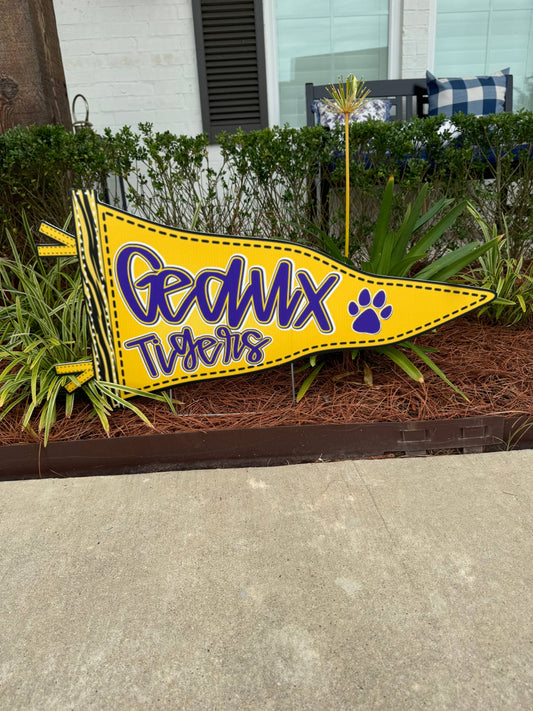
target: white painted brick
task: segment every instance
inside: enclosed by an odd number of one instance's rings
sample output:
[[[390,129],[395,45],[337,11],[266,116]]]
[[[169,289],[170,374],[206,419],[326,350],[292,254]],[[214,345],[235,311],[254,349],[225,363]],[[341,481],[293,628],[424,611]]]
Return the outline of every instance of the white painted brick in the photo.
[[[128,24],[132,22],[139,22],[148,23],[154,16],[155,7],[158,5],[157,0],[155,3],[149,2],[131,2],[129,3],[125,2],[119,5],[107,7],[103,10],[99,8],[95,10],[94,7],[95,3],[91,3],[87,16],[89,21],[101,25],[102,23],[109,24],[113,23]]]
[[[75,40],[80,38],[91,39],[98,41],[107,40],[113,40],[117,38],[124,38],[141,37],[146,27],[146,23],[140,21],[120,22],[115,22],[111,23],[104,20],[100,23],[83,23],[69,24],[58,28],[58,33],[61,40]]]
[[[102,83],[88,84],[85,87],[84,94],[89,102],[90,106],[91,114],[95,111],[96,105],[103,106],[107,112],[112,107],[109,100],[115,96],[116,92],[115,86],[107,82]]]
[[[184,49],[192,50],[194,47],[194,38],[191,43],[189,38],[185,36],[177,36],[157,37],[143,37],[138,39],[139,50],[157,53],[166,52]]]
[[[201,132],[201,120],[191,0],[92,0],[91,4],[83,0],[54,0],[54,4],[68,89],[71,98],[77,93],[83,93],[90,103],[90,120],[98,131],[108,126],[115,131],[125,124],[135,126],[141,121],[153,122],[155,129],[194,134]]]
[[[179,19],[179,15],[178,8],[175,4],[170,4],[164,5],[159,4],[150,7],[151,13],[151,17],[157,20],[174,21]]]
[[[156,88],[157,84],[153,82],[140,81],[138,82],[132,82],[127,85],[125,94],[128,96],[139,97],[155,97],[156,93]]]
[[[146,102],[143,96],[136,95],[132,92],[127,95],[118,95],[114,97],[113,104],[114,104],[113,108],[115,112],[125,112],[137,110],[140,112],[146,111]]]
[[[404,0],[401,18],[402,25],[401,38],[401,77],[423,76],[427,67],[429,52],[429,40],[431,17],[431,10],[436,0]]]
[[[429,12],[423,12],[418,11],[414,12],[408,12],[404,13],[404,19],[405,23],[404,27],[408,28],[411,31],[415,31],[424,30],[427,28],[429,21]]]
[[[144,26],[140,33],[140,37],[164,38],[168,37],[175,38],[177,34],[181,34],[185,32],[185,28],[180,27],[180,23],[172,21],[158,21],[150,19]]]
[[[72,40],[61,39],[61,52],[64,57],[69,57],[72,63],[80,61],[82,57],[85,61],[85,57],[90,56],[94,54],[94,40],[87,39],[83,38],[84,39],[70,39]]]
[[[192,3],[186,2],[181,2],[178,6],[178,18],[182,20],[192,19]]]
[[[71,61],[71,68],[77,72],[81,72],[87,69],[94,72],[100,71],[102,67],[107,67],[107,62],[105,58],[97,55],[83,55],[81,56],[73,57]]]
[[[404,0],[404,11],[409,10],[417,10],[419,11],[428,10],[431,4],[431,0]]]
[[[200,112],[199,98],[195,96],[193,97],[189,94],[182,92],[180,94],[172,95],[168,93],[159,97],[158,106],[162,108],[175,110],[179,110],[179,108],[190,104]],[[186,119],[190,121],[190,117],[185,117]]]
[[[186,79],[193,80],[197,87],[198,83],[198,69],[196,63],[191,63],[182,65],[182,76]]]
[[[179,53],[175,52],[169,52],[161,54],[151,54],[149,60],[151,65],[157,67],[173,67],[181,65],[183,60]]]
[[[403,43],[404,58],[411,57],[416,53],[417,49],[417,44],[416,40],[412,39],[406,39]]]
[[[153,66],[146,64],[144,66],[139,68],[139,78],[145,81],[160,83],[174,83],[175,89],[179,89],[188,82],[182,79],[182,75],[177,66]]]
[[[94,53],[102,55],[107,55],[116,54],[122,52],[129,54],[133,54],[139,51],[139,40],[134,37],[122,37],[120,38],[113,38],[113,40],[102,40],[94,44]]]
[[[106,21],[102,24],[97,26],[99,36],[111,39],[126,37],[131,37],[142,38],[147,26],[146,22],[140,21],[136,19],[130,19],[119,22],[110,22]]]

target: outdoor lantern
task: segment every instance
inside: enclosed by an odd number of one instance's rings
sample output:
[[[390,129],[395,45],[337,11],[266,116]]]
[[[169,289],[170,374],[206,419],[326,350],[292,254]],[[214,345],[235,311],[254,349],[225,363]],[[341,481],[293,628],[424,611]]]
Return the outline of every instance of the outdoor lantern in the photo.
[[[73,127],[75,132],[85,128],[91,128],[92,124],[89,120],[89,105],[87,100],[83,94],[77,94],[74,98],[72,104]],[[85,105],[85,119],[83,120],[77,118],[76,114],[76,110],[75,106],[78,99],[81,99]]]

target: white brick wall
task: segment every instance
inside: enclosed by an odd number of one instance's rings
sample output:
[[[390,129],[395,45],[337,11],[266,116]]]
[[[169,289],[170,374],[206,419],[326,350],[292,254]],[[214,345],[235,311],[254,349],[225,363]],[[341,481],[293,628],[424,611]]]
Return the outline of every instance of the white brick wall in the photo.
[[[400,17],[401,21],[401,76],[405,78],[420,77],[425,76],[426,69],[433,69],[433,46],[435,39],[436,0],[403,0],[403,10]]]
[[[90,108],[90,120],[98,132],[109,126],[114,132],[126,124],[136,127],[138,122],[152,122],[157,130],[169,130],[176,133],[195,135],[202,131],[191,0],[67,0],[53,0],[70,102],[78,92],[87,98]]]

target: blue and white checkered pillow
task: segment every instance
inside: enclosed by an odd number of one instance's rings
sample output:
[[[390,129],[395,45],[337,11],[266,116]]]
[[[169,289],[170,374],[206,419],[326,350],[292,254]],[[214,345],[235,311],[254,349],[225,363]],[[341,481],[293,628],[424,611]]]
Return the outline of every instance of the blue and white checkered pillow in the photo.
[[[429,101],[428,116],[443,114],[449,117],[457,113],[485,115],[503,112],[507,83],[507,79],[510,69],[506,68],[489,76],[481,76],[465,78],[445,78],[437,79],[431,72],[427,71],[426,76]]]

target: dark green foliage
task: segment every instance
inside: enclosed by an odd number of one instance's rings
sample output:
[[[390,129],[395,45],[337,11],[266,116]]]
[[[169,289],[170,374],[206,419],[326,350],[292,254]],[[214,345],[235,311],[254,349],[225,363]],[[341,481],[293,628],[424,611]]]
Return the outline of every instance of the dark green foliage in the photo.
[[[402,224],[395,230],[390,228],[392,203],[394,195],[394,179],[391,175],[387,183],[382,202],[373,232],[369,260],[362,262],[362,269],[374,274],[402,277],[409,276],[415,278],[438,281],[445,281],[456,276],[465,267],[476,261],[492,247],[497,245],[497,238],[483,242],[475,241],[447,251],[438,258],[430,259],[430,253],[446,231],[453,226],[468,204],[465,200],[460,202],[442,215],[442,212],[450,206],[451,201],[443,198],[434,205],[428,206],[429,185],[425,183],[413,203],[408,203]],[[417,265],[422,259],[430,263],[421,268]]]
[[[306,241],[310,212],[309,190],[317,168],[318,161],[327,158],[321,129],[267,129],[247,134],[241,131],[231,135],[223,134],[219,136],[220,149],[210,150],[206,136],[191,137],[155,132],[150,124],[140,124],[138,134],[127,127],[108,139],[115,172],[123,176],[127,189],[128,202],[147,218],[177,227],[190,228],[194,218],[197,229],[213,233],[237,234]]]
[[[255,234],[316,245],[316,240],[309,228],[312,223],[312,183],[316,175],[318,165],[327,160],[329,147],[324,141],[322,129],[305,127],[301,129],[275,127],[248,134],[241,132],[231,135],[223,135],[219,137],[223,158],[229,169],[229,186],[232,191],[239,185],[238,199],[234,206],[240,211],[244,197],[247,208],[243,234]]]
[[[41,408],[41,425],[47,434],[56,416],[56,403],[62,382],[52,367],[58,360],[88,358],[89,350],[76,267],[68,262],[45,272],[33,258],[31,235],[42,218],[63,226],[70,211],[70,189],[81,187],[96,188],[106,200],[105,186],[119,175],[125,182],[129,206],[149,219],[177,227],[291,240],[319,248],[343,262],[344,204],[344,137],[342,131],[328,132],[320,127],[296,129],[285,127],[219,136],[220,149],[210,149],[206,136],[189,137],[154,131],[150,124],[141,124],[137,133],[126,127],[114,135],[107,131],[102,137],[89,130],[73,135],[60,126],[15,128],[0,136],[0,258],[2,262],[2,359],[7,362],[0,397],[3,405],[27,402],[25,425],[35,409]],[[350,127],[351,256],[354,264],[375,271],[405,276],[420,258],[427,264],[414,270],[418,278],[447,279],[486,250],[488,255],[470,275],[502,296],[494,305],[515,307],[507,313],[509,323],[530,312],[531,270],[522,274],[522,260],[531,260],[533,241],[533,112],[481,117],[457,115],[450,128],[443,117],[388,123],[370,121]],[[81,389],[105,426],[109,400],[119,401],[108,385],[92,383]],[[404,352],[391,346],[380,350],[417,381],[422,375]],[[445,380],[429,356],[413,343],[403,344]],[[494,236],[505,231],[506,262],[501,261]],[[316,201],[316,179],[319,175],[332,189]],[[303,389],[309,388],[322,366],[315,362]],[[491,244],[481,228],[480,219],[493,230]],[[65,395],[65,410],[70,413],[74,397]],[[463,210],[466,199],[475,208],[476,214]],[[81,329],[83,338],[73,335],[72,324]],[[472,242],[485,236],[485,244],[476,247]],[[500,319],[500,310],[486,313]],[[396,238],[384,249],[389,234]],[[441,208],[452,217],[440,218]]]
[[[506,229],[499,237],[496,226],[486,224],[479,214],[471,210],[482,231],[486,244],[491,245],[484,255],[480,256],[479,261],[468,270],[463,276],[466,283],[475,283],[482,287],[493,290],[498,297],[489,304],[478,311],[478,315],[492,323],[498,323],[508,325],[514,325],[520,322],[525,323],[531,323],[533,314],[533,261],[526,267],[522,256],[518,258],[511,257],[508,247],[508,234]]]
[[[141,124],[137,133],[126,127],[116,134],[107,133],[102,137],[89,130],[74,135],[59,126],[15,128],[0,136],[0,225],[2,232],[0,251],[6,251],[5,226],[14,234],[19,249],[24,249],[24,233],[19,219],[24,208],[32,227],[44,218],[58,225],[63,224],[70,209],[71,187],[97,187],[102,197],[106,177],[122,176],[126,182],[129,204],[146,217],[178,227],[190,227],[194,217],[199,230],[289,239],[322,248],[341,246],[344,223],[344,135],[319,128],[278,128],[219,136],[220,149],[210,149],[205,135],[190,137],[154,131],[149,124]],[[508,247],[513,258],[530,255],[533,239],[533,161],[531,154],[533,111],[482,117],[458,115],[452,120],[459,136],[448,132],[443,117],[386,123],[373,121],[351,125],[351,252],[360,262],[369,258],[372,233],[388,178],[394,175],[395,189],[391,211],[391,229],[400,226],[407,208],[426,181],[431,183],[431,199],[470,200],[487,223],[508,228]],[[458,246],[480,236],[477,223],[466,211],[442,239],[443,249]],[[312,208],[313,182],[320,166],[322,178],[331,178],[333,187],[327,204],[319,201],[318,215]],[[496,157],[494,162],[482,161],[481,157]]]
[[[362,249],[364,259],[368,257],[372,234],[386,181],[392,174],[396,187],[393,202],[393,226],[398,226],[404,218],[407,205],[419,191],[423,183],[430,182],[432,202],[445,197],[454,201],[469,200],[489,224],[496,224],[501,232],[506,221],[510,237],[509,248],[514,257],[531,251],[533,244],[533,112],[523,111],[516,114],[505,113],[484,117],[460,114],[453,117],[453,127],[441,116],[402,122],[370,122],[352,125],[350,137],[351,153],[354,159],[350,166],[352,206],[351,229],[354,249]],[[466,212],[446,235],[446,247],[450,248],[472,240],[472,236],[480,236],[478,226]],[[339,161],[331,175],[340,188],[331,198],[330,232],[340,232],[344,223],[342,204],[343,188],[343,166]],[[333,139],[342,147],[341,131]]]
[[[21,217],[24,212],[33,229],[43,218],[58,225],[64,224],[70,212],[70,189],[75,188],[101,186],[109,170],[107,163],[108,155],[103,139],[89,129],[76,134],[68,132],[60,125],[13,128],[0,136],[0,254],[8,252],[6,230],[10,231],[22,255],[28,255],[28,247]]]
[[[154,133],[151,124],[139,124],[139,132],[135,133],[127,126],[114,135],[106,130],[106,143],[111,172],[122,177],[125,183],[129,207],[155,221],[177,227],[190,227],[198,203],[204,199],[210,201],[214,196],[215,172],[209,167],[207,151],[208,144],[206,135],[192,137],[175,135],[169,132]]]

